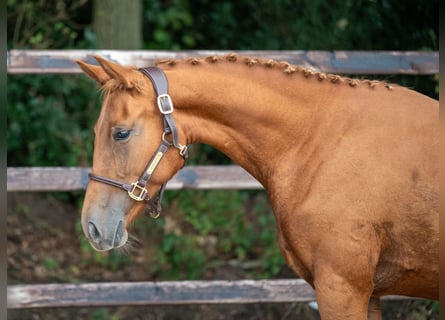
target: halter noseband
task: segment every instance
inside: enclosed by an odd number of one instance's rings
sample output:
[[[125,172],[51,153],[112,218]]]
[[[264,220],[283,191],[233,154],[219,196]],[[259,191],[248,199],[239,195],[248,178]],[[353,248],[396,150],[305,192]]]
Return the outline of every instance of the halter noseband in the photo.
[[[89,173],[89,179],[104,183],[127,191],[130,198],[136,201],[147,201],[146,211],[154,218],[158,218],[162,210],[161,205],[162,198],[166,187],[166,183],[162,184],[157,196],[153,199],[150,198],[146,186],[156,168],[167,151],[172,146],[177,148],[185,163],[188,157],[188,151],[187,147],[180,144],[178,140],[178,131],[172,115],[174,110],[172,101],[168,93],[168,81],[163,71],[156,67],[149,67],[139,69],[142,73],[150,79],[157,95],[157,104],[163,119],[164,129],[162,136],[160,145],[145,168],[138,180],[132,183],[125,183],[112,179]],[[172,137],[172,142],[165,139],[170,133]]]

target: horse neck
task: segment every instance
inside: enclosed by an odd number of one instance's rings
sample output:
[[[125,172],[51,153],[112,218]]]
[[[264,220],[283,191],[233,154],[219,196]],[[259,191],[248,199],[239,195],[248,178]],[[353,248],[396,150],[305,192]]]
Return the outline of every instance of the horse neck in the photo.
[[[175,115],[182,134],[186,136],[187,144],[198,142],[209,144],[224,153],[247,170],[267,188],[272,176],[279,179],[281,165],[285,168],[285,162],[292,158],[294,162],[299,162],[297,150],[307,149],[302,155],[312,153],[311,147],[305,146],[309,140],[314,141],[316,128],[321,121],[316,120],[323,114],[316,111],[322,106],[331,85],[320,85],[316,79],[310,81],[300,74],[288,75],[277,69],[269,69],[263,66],[249,67],[241,63],[220,62],[216,64],[180,65],[165,69],[170,85],[170,93],[175,105]],[[283,175],[290,174],[283,171]]]

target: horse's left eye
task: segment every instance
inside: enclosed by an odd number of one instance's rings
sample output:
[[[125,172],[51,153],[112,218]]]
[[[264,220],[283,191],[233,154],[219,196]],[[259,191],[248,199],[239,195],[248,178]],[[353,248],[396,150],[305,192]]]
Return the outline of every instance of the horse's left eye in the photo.
[[[130,137],[131,130],[120,130],[116,132],[113,135],[114,140],[118,141],[122,141],[128,139],[129,135]]]

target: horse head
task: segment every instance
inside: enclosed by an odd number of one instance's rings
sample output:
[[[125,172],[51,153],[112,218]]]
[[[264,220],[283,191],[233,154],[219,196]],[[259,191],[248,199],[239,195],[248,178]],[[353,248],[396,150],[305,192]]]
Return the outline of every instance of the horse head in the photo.
[[[163,72],[156,68],[150,71],[120,65],[95,56],[100,65],[93,65],[80,61],[76,61],[86,74],[100,84],[104,94],[100,115],[94,127],[95,138],[92,171],[86,192],[81,215],[83,232],[96,250],[103,251],[121,247],[127,242],[128,236],[127,227],[145,208],[148,203],[155,215],[159,215],[158,200],[153,200],[156,194],[163,191],[165,184],[183,165],[187,149],[178,142],[178,130],[172,118],[173,106],[167,92],[157,93],[156,81],[166,81]],[[158,84],[162,91],[165,84]],[[156,79],[151,79],[151,74]]]

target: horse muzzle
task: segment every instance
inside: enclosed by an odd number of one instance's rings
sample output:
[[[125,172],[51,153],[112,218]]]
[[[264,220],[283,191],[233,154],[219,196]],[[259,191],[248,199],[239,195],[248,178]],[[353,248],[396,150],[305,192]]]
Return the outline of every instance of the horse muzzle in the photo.
[[[82,220],[82,227],[85,235],[94,249],[98,251],[107,251],[116,248],[122,247],[128,241],[128,232],[126,231],[125,224],[123,217],[115,216],[107,217],[107,221],[105,223],[100,219],[95,219],[94,215]]]

